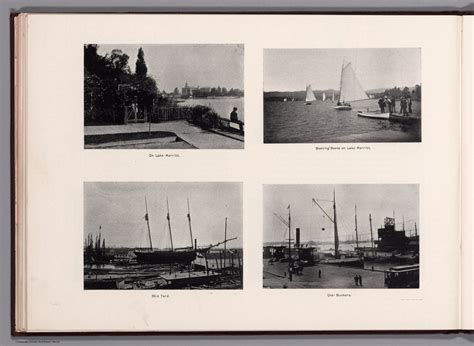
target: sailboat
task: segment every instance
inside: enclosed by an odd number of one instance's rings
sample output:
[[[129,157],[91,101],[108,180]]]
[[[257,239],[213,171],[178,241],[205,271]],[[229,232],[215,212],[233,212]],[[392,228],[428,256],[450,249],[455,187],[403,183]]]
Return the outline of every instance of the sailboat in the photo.
[[[326,96],[325,92],[323,92],[322,99],[322,101],[325,101],[326,100]]]
[[[306,90],[305,104],[307,105],[311,105],[311,102],[316,100],[316,99],[313,92],[311,88],[311,85],[307,85]]]
[[[352,106],[348,102],[368,99],[368,96],[358,80],[356,75],[352,67],[351,62],[344,66],[344,61],[343,63],[341,73],[340,85],[340,89],[338,101],[337,106],[334,107],[334,109],[339,110],[351,110]]]
[[[188,203],[188,218],[191,241],[191,246],[183,248],[174,248],[172,236],[170,215],[168,201],[167,199],[167,218],[170,237],[171,248],[159,250],[153,249],[149,220],[146,198],[145,199],[145,210],[146,208],[145,220],[147,225],[149,241],[149,249],[145,249],[135,250],[134,252],[137,257],[137,263],[156,264],[189,264],[196,259],[196,252],[194,248],[193,249],[192,238],[191,219],[189,209],[189,200]]]

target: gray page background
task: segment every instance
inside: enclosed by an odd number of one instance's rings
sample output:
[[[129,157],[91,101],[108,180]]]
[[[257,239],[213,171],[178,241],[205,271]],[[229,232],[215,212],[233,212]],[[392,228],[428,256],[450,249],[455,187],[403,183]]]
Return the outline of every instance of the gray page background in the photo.
[[[468,0],[429,0],[424,1],[408,0],[389,1],[363,0],[352,1],[344,0],[276,0],[272,1],[232,0],[185,0],[175,1],[117,0],[113,1],[101,0],[22,0],[0,0],[0,188],[0,346],[21,343],[62,343],[70,345],[164,345],[175,345],[190,344],[198,346],[203,345],[312,345],[316,344],[331,345],[396,345],[400,344],[419,345],[443,345],[448,344],[465,345],[474,343],[474,335],[446,335],[438,334],[416,335],[326,335],[304,336],[231,336],[123,337],[43,337],[11,338],[10,333],[10,178],[10,22],[9,17],[11,11],[48,12],[62,12],[66,11],[85,12],[98,11],[102,12],[113,11],[130,12],[144,11],[148,12],[168,10],[223,11],[270,11],[274,10],[285,11],[303,10],[320,11],[408,10],[415,11],[446,11],[464,9],[474,9],[474,5],[470,5]],[[435,305],[433,309],[436,314]]]

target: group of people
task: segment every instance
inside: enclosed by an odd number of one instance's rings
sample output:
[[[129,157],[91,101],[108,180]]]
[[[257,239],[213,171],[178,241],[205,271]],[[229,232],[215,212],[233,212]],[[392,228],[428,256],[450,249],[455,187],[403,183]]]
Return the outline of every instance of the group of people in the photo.
[[[385,96],[378,99],[378,104],[382,113],[388,112],[391,113],[396,113],[396,100],[394,96]],[[400,98],[400,107],[399,114],[404,114],[402,115],[407,116],[414,111],[412,111],[412,100],[409,94]]]
[[[357,286],[363,286],[362,281],[362,276],[360,275],[355,275],[354,279],[356,287]]]

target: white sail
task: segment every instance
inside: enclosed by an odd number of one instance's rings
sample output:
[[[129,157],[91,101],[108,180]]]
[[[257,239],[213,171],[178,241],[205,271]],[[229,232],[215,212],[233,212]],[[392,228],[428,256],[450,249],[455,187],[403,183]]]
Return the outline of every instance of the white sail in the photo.
[[[341,77],[341,83],[340,90],[339,101],[344,102],[359,100],[363,100],[368,99],[368,97],[357,78],[353,69],[350,63],[342,68]]]
[[[311,85],[308,85],[306,88],[306,95],[305,102],[309,102],[317,100],[316,99],[313,92],[311,88]]]
[[[324,102],[326,100],[326,96],[325,92],[323,92],[322,99]]]

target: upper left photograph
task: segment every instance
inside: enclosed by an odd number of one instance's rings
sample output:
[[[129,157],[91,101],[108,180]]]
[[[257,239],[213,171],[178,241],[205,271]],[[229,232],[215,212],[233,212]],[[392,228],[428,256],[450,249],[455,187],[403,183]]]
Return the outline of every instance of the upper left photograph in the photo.
[[[244,149],[245,116],[244,103],[244,44],[84,44],[84,149]]]

